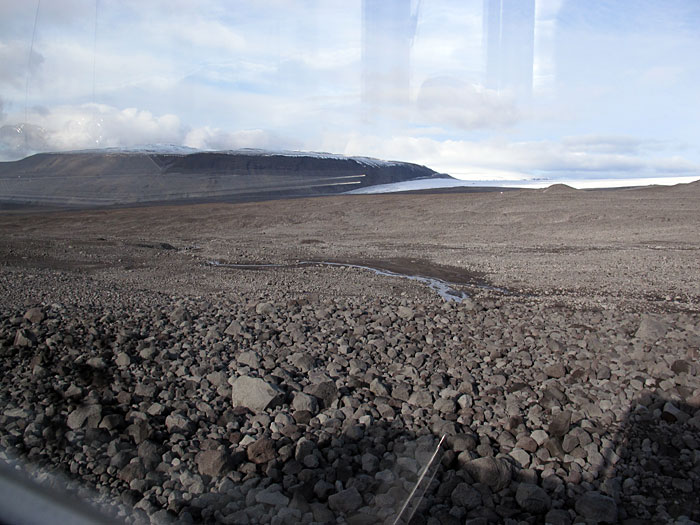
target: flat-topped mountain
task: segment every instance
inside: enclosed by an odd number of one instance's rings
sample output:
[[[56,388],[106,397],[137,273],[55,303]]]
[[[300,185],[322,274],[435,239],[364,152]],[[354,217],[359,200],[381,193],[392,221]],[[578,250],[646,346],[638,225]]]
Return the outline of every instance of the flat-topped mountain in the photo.
[[[0,163],[0,202],[82,206],[119,205],[154,202],[215,201],[238,202],[336,194],[362,187],[427,178],[450,178],[421,165],[368,158],[304,152],[274,152],[250,149],[229,151],[205,152],[180,148],[154,148],[134,150],[109,149],[56,153],[41,153],[16,161]]]

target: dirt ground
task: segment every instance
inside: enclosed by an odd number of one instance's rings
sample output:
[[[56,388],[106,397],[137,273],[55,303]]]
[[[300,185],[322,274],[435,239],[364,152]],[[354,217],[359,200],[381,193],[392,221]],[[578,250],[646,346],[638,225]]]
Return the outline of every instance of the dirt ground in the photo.
[[[403,273],[436,277],[465,286],[488,285],[507,290],[511,295],[599,307],[622,307],[638,310],[697,310],[700,305],[700,186],[696,183],[671,187],[586,191],[557,186],[544,190],[525,190],[500,193],[362,195],[239,204],[207,204],[82,211],[0,214],[0,262],[6,270],[33,269],[38,279],[42,272],[88,275],[97,282],[116,280],[142,288],[200,293],[230,291],[268,296],[310,293],[337,295],[433,294],[422,283],[377,275],[365,270],[340,267],[294,267],[298,261],[331,261],[361,264]],[[281,268],[253,269],[216,268],[206,264],[212,261],[227,263],[273,263],[289,265]],[[7,294],[31,294],[9,285]]]

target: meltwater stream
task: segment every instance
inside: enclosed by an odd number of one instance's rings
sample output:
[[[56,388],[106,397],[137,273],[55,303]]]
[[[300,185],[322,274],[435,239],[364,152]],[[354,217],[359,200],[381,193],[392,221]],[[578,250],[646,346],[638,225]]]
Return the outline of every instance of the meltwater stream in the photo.
[[[282,264],[247,264],[223,263],[216,261],[208,261],[207,264],[218,267],[222,267],[254,270],[258,269],[279,268],[292,268],[304,266],[335,266],[368,270],[373,272],[378,275],[403,278],[420,282],[425,284],[430,288],[437,292],[440,297],[447,301],[452,301],[461,302],[469,297],[465,292],[454,288],[454,284],[445,281],[437,278],[415,275],[410,275],[372,267],[368,266],[348,263],[324,261],[301,261],[296,263]]]

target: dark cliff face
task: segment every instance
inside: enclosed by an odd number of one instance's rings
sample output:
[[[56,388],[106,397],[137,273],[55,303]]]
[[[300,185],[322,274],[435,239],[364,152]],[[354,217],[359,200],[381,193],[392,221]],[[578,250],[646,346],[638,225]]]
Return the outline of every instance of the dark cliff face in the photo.
[[[327,156],[300,153],[284,154],[257,152],[201,152],[183,155],[151,152],[116,152],[99,150],[94,152],[56,153],[37,154],[19,161],[0,163],[0,202],[18,202],[81,206],[116,205],[152,202],[220,201],[237,202],[335,194],[366,186],[441,176],[428,168],[414,164],[355,157]]]

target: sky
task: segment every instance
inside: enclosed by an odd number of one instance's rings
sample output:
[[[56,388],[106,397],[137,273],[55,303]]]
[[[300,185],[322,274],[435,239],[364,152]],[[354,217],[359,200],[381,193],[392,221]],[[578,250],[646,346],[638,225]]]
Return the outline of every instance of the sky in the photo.
[[[579,186],[632,184],[637,182],[670,183],[700,179],[700,60],[700,3],[696,0],[333,0],[209,0],[33,1],[0,0],[0,160],[14,160],[35,152],[167,144],[213,150],[252,148],[317,151],[415,162],[459,178],[476,181],[528,181],[533,184],[563,181]]]

